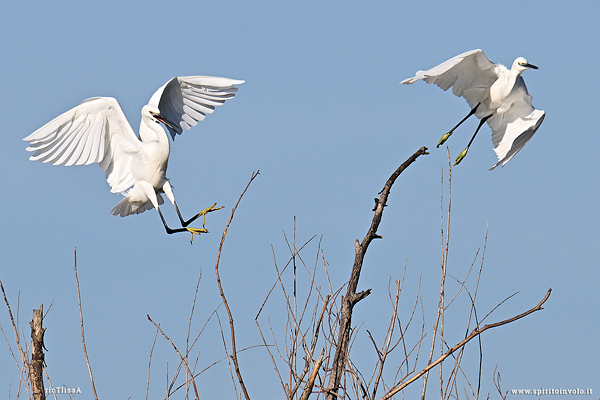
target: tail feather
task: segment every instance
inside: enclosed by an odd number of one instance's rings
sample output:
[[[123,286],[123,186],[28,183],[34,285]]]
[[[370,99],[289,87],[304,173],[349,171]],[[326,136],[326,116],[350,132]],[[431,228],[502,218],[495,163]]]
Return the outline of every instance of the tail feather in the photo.
[[[125,217],[132,214],[138,214],[142,213],[147,210],[154,208],[153,204],[149,201],[144,203],[138,202],[130,202],[128,197],[126,197],[118,203],[111,211],[110,214],[116,216]],[[157,194],[158,205],[162,205],[164,202],[164,200],[160,194]]]

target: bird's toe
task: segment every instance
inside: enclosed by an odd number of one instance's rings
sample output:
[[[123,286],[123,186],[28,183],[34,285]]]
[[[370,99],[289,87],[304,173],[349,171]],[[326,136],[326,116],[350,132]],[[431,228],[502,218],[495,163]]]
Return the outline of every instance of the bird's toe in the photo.
[[[453,133],[453,131],[450,131],[442,136],[436,147],[437,148],[443,144]]]

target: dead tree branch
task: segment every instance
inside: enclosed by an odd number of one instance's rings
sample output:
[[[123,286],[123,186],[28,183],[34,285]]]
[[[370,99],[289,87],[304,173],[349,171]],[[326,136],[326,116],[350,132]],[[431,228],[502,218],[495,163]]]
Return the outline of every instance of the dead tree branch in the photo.
[[[543,299],[534,307],[514,317],[494,323],[486,325],[481,328],[476,328],[462,341],[450,349],[444,354],[436,360],[428,365],[418,373],[408,380],[393,389],[383,396],[381,400],[385,400],[390,398],[416,380],[425,374],[434,367],[442,362],[456,351],[465,346],[469,341],[478,336],[488,329],[493,328],[511,323],[532,313],[543,309],[542,305],[546,302],[550,295],[552,289],[550,288]]]
[[[242,198],[252,182],[258,175],[260,171],[253,172],[249,182],[240,196],[236,204],[233,208],[229,219],[227,223],[219,246],[215,268],[216,277],[219,290],[222,300],[228,314],[231,334],[232,350],[231,356],[239,383],[246,399],[246,400],[250,400],[250,398],[242,378],[237,357],[236,340],[235,335],[234,322],[232,314],[223,290],[219,273],[219,268],[220,258],[224,242],[230,225],[234,216],[236,210]]]
[[[358,293],[356,292],[365,254],[372,240],[381,237],[377,232],[390,191],[398,176],[415,161],[419,156],[428,154],[426,147],[422,147],[405,161],[390,177],[387,181],[383,189],[380,193],[380,197],[375,199],[375,203],[374,216],[370,227],[361,244],[356,239],[355,246],[355,258],[346,294],[342,299],[341,315],[337,340],[337,348],[333,359],[332,368],[327,390],[326,400],[334,400],[340,387],[341,380],[348,355],[349,344],[351,328],[351,319],[353,308],[358,302],[366,297],[370,294],[370,289]]]
[[[42,325],[43,319],[43,303],[39,309],[33,309],[33,318],[30,323],[32,343],[32,352],[31,361],[29,364],[29,374],[32,388],[33,400],[45,400],[45,394],[43,380],[44,354],[43,350],[44,344],[43,340],[45,329]]]

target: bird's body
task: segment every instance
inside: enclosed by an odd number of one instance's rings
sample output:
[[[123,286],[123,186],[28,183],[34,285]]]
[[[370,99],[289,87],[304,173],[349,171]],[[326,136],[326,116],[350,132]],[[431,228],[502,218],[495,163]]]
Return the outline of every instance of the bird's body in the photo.
[[[243,83],[243,81],[213,77],[175,77],[165,84],[154,94],[147,105],[143,107],[138,138],[133,131],[116,99],[109,97],[97,97],[88,99],[45,125],[24,139],[30,144],[27,150],[35,153],[29,159],[60,165],[78,165],[98,163],[104,171],[112,192],[124,194],[125,198],[112,209],[111,214],[122,217],[133,214],[138,214],[152,208],[157,209],[168,233],[185,231],[194,232],[195,228],[185,228],[189,223],[212,209],[205,210],[188,221],[184,221],[177,207],[166,173],[170,151],[170,141],[160,122],[168,129],[173,139],[185,129],[189,129],[229,98],[233,98],[237,89],[234,85]],[[175,207],[180,218],[183,229],[169,229],[159,208],[163,201],[161,193],[165,193]]]
[[[492,130],[492,141],[499,161],[492,169],[499,165],[505,165],[531,138],[537,130],[545,117],[545,112],[534,108],[531,104],[531,99],[521,73],[530,68],[538,69],[521,57],[517,58],[510,69],[500,64],[496,64],[489,60],[481,50],[473,50],[457,56],[427,71],[418,71],[414,77],[401,82],[405,84],[411,84],[419,80],[435,84],[444,90],[452,88],[454,95],[465,98],[471,108],[471,113],[467,116],[476,115],[482,122],[487,122]],[[444,142],[460,124],[460,123],[440,140],[440,144]],[[457,160],[457,164],[466,154],[467,147]]]
[[[125,197],[110,213],[122,217],[136,213],[141,213],[155,204],[163,204],[161,193],[165,193],[164,186],[169,182],[166,173],[170,151],[170,142],[163,128],[152,121],[149,111],[143,109],[139,132],[140,134],[139,150],[132,154],[130,168],[133,173],[134,184],[126,193]]]

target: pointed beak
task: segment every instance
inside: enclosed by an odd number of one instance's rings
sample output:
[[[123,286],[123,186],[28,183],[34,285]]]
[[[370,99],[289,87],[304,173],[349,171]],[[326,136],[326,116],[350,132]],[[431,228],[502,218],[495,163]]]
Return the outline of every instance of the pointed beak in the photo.
[[[538,67],[532,64],[527,63],[522,66],[533,69],[537,69],[535,70],[539,69]]]
[[[172,130],[176,131],[180,131],[179,130],[175,124],[160,113],[157,113],[151,112],[152,116],[156,119],[161,122],[165,125]]]

